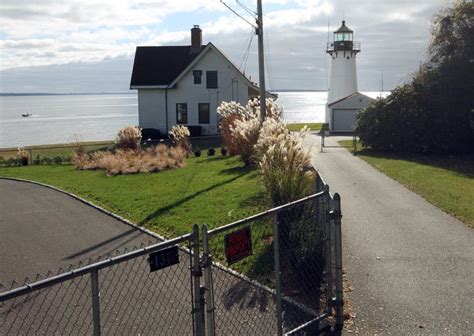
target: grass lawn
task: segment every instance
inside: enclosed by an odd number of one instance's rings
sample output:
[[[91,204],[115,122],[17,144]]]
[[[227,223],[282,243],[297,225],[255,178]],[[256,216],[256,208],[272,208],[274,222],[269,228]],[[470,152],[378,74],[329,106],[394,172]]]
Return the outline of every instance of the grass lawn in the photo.
[[[286,125],[289,130],[292,131],[300,131],[305,125],[309,127],[311,130],[312,131],[319,131],[321,128],[323,124],[324,123],[295,123],[291,124],[288,124]]]
[[[49,145],[45,145],[31,146],[22,147],[34,158],[39,155],[43,157],[67,156],[71,156],[77,147],[77,145],[73,144],[53,144]],[[113,141],[94,141],[92,142],[82,142],[83,145],[86,151],[90,151],[99,149],[109,147],[113,145]],[[16,157],[17,153],[17,148],[0,148],[0,157],[3,157],[5,159],[12,157]]]
[[[223,157],[219,155],[208,157],[204,154],[201,158],[189,158],[185,168],[170,170],[152,174],[123,175],[108,177],[104,171],[80,171],[69,165],[33,166],[0,168],[0,176],[21,178],[46,183],[76,194],[128,219],[167,237],[171,237],[190,232],[193,224],[208,224],[211,228],[230,222],[236,218],[242,218],[247,214],[256,212],[264,207],[263,193],[258,172],[253,169],[243,167],[239,159],[235,157]]]
[[[359,142],[356,150],[358,156],[382,172],[423,197],[431,203],[474,228],[474,155],[456,156],[434,156],[399,155],[384,153],[376,153],[366,149],[362,149]],[[340,141],[342,145],[352,144],[352,140],[347,141]]]

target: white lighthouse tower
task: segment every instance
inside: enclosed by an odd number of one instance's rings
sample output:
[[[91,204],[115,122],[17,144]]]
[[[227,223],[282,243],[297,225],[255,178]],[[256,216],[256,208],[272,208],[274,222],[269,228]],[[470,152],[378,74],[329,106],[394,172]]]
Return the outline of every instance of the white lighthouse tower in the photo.
[[[328,93],[326,112],[326,121],[329,125],[330,131],[335,132],[348,132],[353,131],[356,113],[362,108],[366,107],[370,98],[357,92],[357,82],[356,57],[360,50],[360,42],[353,42],[353,30],[347,27],[343,20],[341,27],[333,33],[333,42],[329,42],[327,46],[327,52],[331,57],[330,85]]]

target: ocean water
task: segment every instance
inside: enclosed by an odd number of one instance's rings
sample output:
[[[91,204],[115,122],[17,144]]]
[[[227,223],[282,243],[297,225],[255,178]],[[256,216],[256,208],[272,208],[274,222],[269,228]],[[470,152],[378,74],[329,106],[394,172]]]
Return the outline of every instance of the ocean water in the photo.
[[[112,140],[119,129],[126,126],[138,124],[138,106],[136,94],[102,94],[96,95],[6,96],[0,96],[0,148],[15,147],[45,144],[55,144],[82,141]],[[327,92],[306,92],[279,92],[278,102],[284,109],[284,121],[288,123],[303,122],[324,122]],[[381,93],[375,92],[364,92],[369,96],[376,97]],[[21,116],[28,113],[32,115],[27,118]]]

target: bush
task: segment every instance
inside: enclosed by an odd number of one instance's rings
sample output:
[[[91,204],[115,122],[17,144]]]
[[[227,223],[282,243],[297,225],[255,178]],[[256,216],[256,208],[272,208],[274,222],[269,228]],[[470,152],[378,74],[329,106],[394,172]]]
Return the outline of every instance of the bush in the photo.
[[[140,128],[133,126],[128,126],[120,129],[116,137],[116,148],[127,150],[125,149],[135,150],[140,148],[140,142],[142,137]]]
[[[41,162],[41,156],[39,155],[38,154],[34,160],[33,158],[32,164],[35,165],[39,165]]]
[[[19,149],[18,147],[17,155],[20,165],[26,166],[27,165],[28,165],[29,156],[27,151],[24,149],[20,147]]]
[[[247,110],[240,104],[236,102],[232,101],[230,102],[223,102],[218,106],[217,111],[220,117],[219,126],[222,136],[224,145],[228,150],[230,155],[237,155],[237,145],[233,136],[231,130],[235,125],[235,121],[251,118]]]
[[[175,125],[177,126],[173,126],[169,133],[170,138],[174,144],[178,147],[182,148],[186,153],[190,152],[192,147],[189,141],[190,132],[188,128],[186,126],[180,125]]]
[[[223,156],[227,156],[228,152],[226,148],[225,147],[221,147],[220,152],[221,150],[221,155]]]
[[[208,149],[207,154],[209,156],[214,156],[215,154],[215,149],[211,147],[211,148]]]
[[[252,162],[254,151],[254,147],[258,140],[261,126],[261,122],[257,117],[251,119],[245,120],[236,120],[233,127],[231,127],[231,133],[233,138],[236,145],[236,154],[240,155],[242,160],[246,166],[250,165]]]
[[[307,132],[306,130],[302,130],[296,135],[291,134],[285,135],[275,135],[273,143],[263,155],[259,163],[260,170],[262,175],[263,185],[266,192],[272,205],[277,206],[290,202],[309,194],[315,181],[315,174],[311,164],[311,160],[310,149],[303,148],[303,142]]]
[[[60,156],[56,156],[52,159],[55,165],[56,163],[57,165],[62,164],[63,160],[64,159]]]
[[[143,150],[124,150],[120,149],[115,151],[114,153],[106,151],[100,151],[90,154],[74,155],[73,160],[76,168],[83,170],[106,169],[107,175],[130,174],[146,172],[155,172],[175,168],[184,167],[186,163],[186,152],[180,147],[171,147],[161,144],[155,147],[149,147]]]
[[[202,153],[202,152],[199,146],[197,146],[194,150],[194,154],[196,157],[200,157]]]
[[[433,36],[429,51],[428,61],[417,71],[410,82],[396,88],[386,99],[378,99],[371,103],[368,108],[359,113],[357,118],[356,131],[364,146],[377,150],[419,154],[432,153],[448,154],[474,152],[474,108],[472,97],[474,90],[474,64],[471,56],[474,52],[474,45],[472,37],[474,22],[474,4],[470,2],[460,1],[437,16],[433,25]]]

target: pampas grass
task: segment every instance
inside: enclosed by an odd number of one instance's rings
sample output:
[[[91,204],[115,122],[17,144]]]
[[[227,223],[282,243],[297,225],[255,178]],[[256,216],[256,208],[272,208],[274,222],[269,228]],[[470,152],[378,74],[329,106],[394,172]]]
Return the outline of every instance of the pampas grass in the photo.
[[[102,169],[106,171],[107,175],[132,174],[147,172],[156,172],[168,169],[184,167],[186,163],[186,152],[180,147],[170,147],[160,144],[160,145],[142,150],[119,149],[114,152],[105,152],[101,151],[90,154],[85,153],[81,154],[75,154],[73,157],[73,162],[76,167],[81,170],[89,170]]]
[[[311,160],[310,149],[303,148],[303,142],[307,132],[305,128],[296,135],[290,134],[287,136],[281,134],[275,138],[273,143],[262,156],[259,162],[259,166],[262,177],[263,184],[270,201],[273,206],[281,205],[295,200],[308,194],[314,184],[315,174],[311,167]]]
[[[140,148],[141,135],[141,131],[139,127],[133,126],[128,126],[119,130],[119,131],[116,137],[116,147],[120,149],[126,149],[135,150]]]

